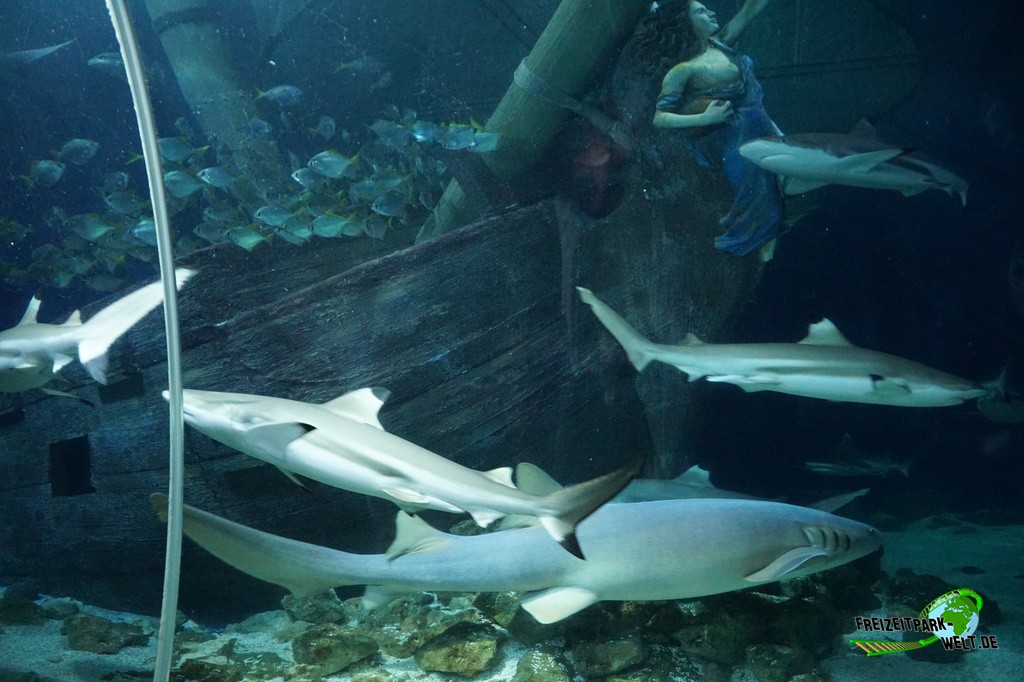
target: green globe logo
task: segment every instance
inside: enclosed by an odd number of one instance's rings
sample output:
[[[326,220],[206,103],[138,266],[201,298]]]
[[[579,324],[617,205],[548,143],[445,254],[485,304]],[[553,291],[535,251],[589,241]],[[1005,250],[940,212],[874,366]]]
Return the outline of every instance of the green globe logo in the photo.
[[[922,610],[919,618],[941,618],[946,625],[944,630],[932,632],[936,638],[967,638],[974,634],[980,622],[980,611],[982,607],[982,598],[973,590],[962,588],[947,593],[936,599]]]

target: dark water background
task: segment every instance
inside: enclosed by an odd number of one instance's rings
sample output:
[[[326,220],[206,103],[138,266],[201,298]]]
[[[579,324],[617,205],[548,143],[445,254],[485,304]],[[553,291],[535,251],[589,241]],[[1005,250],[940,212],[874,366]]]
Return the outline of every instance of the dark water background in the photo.
[[[827,187],[817,193],[818,208],[782,240],[753,301],[740,318],[732,341],[797,341],[805,334],[808,323],[827,315],[855,344],[904,356],[973,379],[993,379],[1008,361],[1012,369],[1024,363],[1024,326],[1011,297],[1008,275],[1012,254],[1021,253],[1024,236],[1024,105],[1019,70],[1024,61],[1015,1],[965,3],[948,0],[904,1],[882,3],[906,29],[922,51],[925,76],[912,98],[874,122],[883,138],[941,159],[971,182],[968,207],[936,191],[906,199],[892,192]],[[835,404],[774,394],[747,395],[730,386],[705,387],[709,415],[695,459],[713,470],[720,485],[772,496],[789,489],[827,484],[799,466],[806,459],[820,459],[848,432],[858,448],[913,462],[910,480],[874,480],[876,504],[883,504],[887,490],[950,491],[953,508],[999,507],[1020,510],[1022,427],[987,422],[971,406],[926,410]],[[75,43],[5,83],[0,118],[0,214],[36,228],[35,236],[19,254],[4,250],[4,258],[29,259],[31,249],[54,237],[38,218],[52,206],[68,206],[68,214],[104,210],[97,189],[106,171],[127,169],[136,188],[146,186],[141,164],[123,165],[130,152],[140,147],[126,84],[84,65],[89,56],[118,49],[102,1],[36,0],[20,3],[4,1],[0,50],[28,49],[76,38]],[[369,123],[389,105],[430,107],[429,73],[381,92],[319,94],[304,82],[314,104],[352,115],[338,124]],[[392,22],[379,30],[388,39],[377,46],[399,73],[413,73],[419,47],[445,43],[420,16],[354,16],[361,23]],[[55,188],[28,191],[19,180],[32,160],[43,158],[72,136],[101,142],[99,156],[83,167],[69,166],[65,177]],[[173,134],[173,122],[186,110],[139,2],[132,3],[148,63],[162,135]],[[507,84],[488,75],[486,55],[460,55],[454,48],[452,60],[466,59],[452,70],[480,80],[477,101],[436,103],[436,112],[485,115]],[[227,34],[240,62],[265,71],[251,13],[242,0],[220,3]],[[81,287],[41,291],[44,320],[62,319],[70,310],[99,296]],[[0,284],[0,329],[14,325],[33,291]],[[344,28],[325,19],[321,34],[310,34],[307,49],[312,56],[328,42],[325,35]],[[465,15],[464,31],[473,32],[471,3],[452,2],[446,6]],[[544,22],[530,21],[515,39],[529,45]],[[544,2],[516,5],[532,18]],[[277,85],[273,71],[254,79],[262,86]],[[359,56],[355,47],[339,58]]]

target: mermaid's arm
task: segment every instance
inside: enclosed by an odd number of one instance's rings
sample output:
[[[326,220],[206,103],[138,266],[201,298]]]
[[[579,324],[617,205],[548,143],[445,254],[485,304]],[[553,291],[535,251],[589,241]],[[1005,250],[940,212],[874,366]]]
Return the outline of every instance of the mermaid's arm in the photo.
[[[658,99],[652,123],[656,127],[699,127],[706,124],[704,113],[692,114],[679,114],[666,110],[675,108],[680,105],[692,71],[691,66],[685,62],[675,66],[668,72],[663,80],[662,91]]]
[[[747,0],[737,14],[733,17],[719,33],[716,37],[722,42],[731,46],[737,41],[748,26],[759,13],[768,5],[771,0]]]

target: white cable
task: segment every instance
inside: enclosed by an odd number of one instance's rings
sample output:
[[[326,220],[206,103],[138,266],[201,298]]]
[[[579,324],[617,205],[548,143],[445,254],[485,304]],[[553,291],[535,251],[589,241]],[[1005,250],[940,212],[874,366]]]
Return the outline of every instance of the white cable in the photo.
[[[180,342],[173,251],[157,134],[135,32],[124,0],[106,0],[125,67],[137,117],[153,209],[159,264],[164,291],[164,305],[168,368],[170,426],[169,447],[169,496],[164,585],[153,682],[165,682],[169,679],[176,620],[182,544],[183,480],[184,461],[183,454],[184,427],[182,409],[183,400],[180,361]]]

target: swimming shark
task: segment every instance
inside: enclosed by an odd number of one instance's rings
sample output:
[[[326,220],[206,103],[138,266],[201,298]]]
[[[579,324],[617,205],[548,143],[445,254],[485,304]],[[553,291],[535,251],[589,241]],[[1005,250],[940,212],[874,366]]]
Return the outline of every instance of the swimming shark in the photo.
[[[75,40],[73,39],[63,43],[36,49],[0,53],[0,79],[6,79],[18,70],[71,44]]]
[[[960,197],[962,204],[966,205],[968,183],[964,179],[918,152],[905,150],[884,142],[866,121],[862,121],[848,134],[811,133],[759,138],[739,146],[739,153],[753,163],[782,177],[781,188],[785,195],[798,195],[829,184],[900,191],[906,196],[916,195],[929,189],[938,189]]]
[[[446,535],[407,513],[398,513],[396,538],[388,554],[358,555],[291,540],[249,528],[186,505],[182,529],[186,535],[216,557],[253,577],[285,587],[298,597],[311,596],[341,585],[367,585],[364,603],[370,609],[405,593],[423,591],[525,591],[520,605],[540,623],[555,623],[599,601],[667,600],[700,597],[811,574],[851,562],[880,548],[880,533],[870,526],[820,511],[773,502],[751,500],[697,499],[606,505],[578,525],[579,540],[589,549],[586,562],[560,550],[536,527],[470,536]],[[162,520],[166,521],[167,497],[157,493],[149,499]]]
[[[710,482],[710,472],[695,464],[674,479],[634,479],[617,495],[609,502],[614,504],[669,500],[694,499],[734,499],[765,500],[759,497],[717,487]],[[515,479],[519,489],[537,495],[547,494],[562,487],[560,483],[534,464],[523,462],[516,466]],[[865,488],[823,499],[805,506],[811,508],[832,513],[868,493],[870,489]],[[518,517],[508,516],[501,520],[501,528],[505,529],[535,525],[535,520],[529,517]],[[770,501],[785,501],[780,498]]]
[[[77,310],[62,324],[39,323],[36,318],[41,301],[36,296],[31,300],[21,320],[16,326],[0,332],[0,393],[24,391],[41,387],[48,382],[77,355],[79,361],[94,380],[105,384],[108,361],[106,354],[112,343],[163,301],[163,283],[157,282],[141,288],[105,307],[83,324]],[[175,274],[177,287],[181,287],[195,272],[191,270],[178,269]]]
[[[641,372],[652,360],[667,363],[686,373],[690,382],[706,377],[708,381],[736,384],[746,392],[771,391],[836,401],[915,407],[934,407],[954,405],[991,394],[996,389],[976,383],[904,358],[853,346],[827,318],[810,326],[807,336],[798,343],[708,344],[689,333],[681,346],[655,344],[644,337],[624,319],[587,289],[577,286],[581,298],[624,349],[635,368]]]
[[[535,516],[550,535],[574,555],[583,557],[574,533],[575,526],[620,491],[640,468],[639,461],[605,475],[539,497],[516,489],[510,466],[485,472],[470,469],[385,431],[377,416],[389,393],[381,388],[361,388],[321,405],[265,396],[193,390],[184,390],[184,421],[215,440],[277,467],[295,481],[295,473],[338,488],[391,500],[406,510],[429,509],[458,513],[468,512],[478,524],[485,527],[508,514]]]

